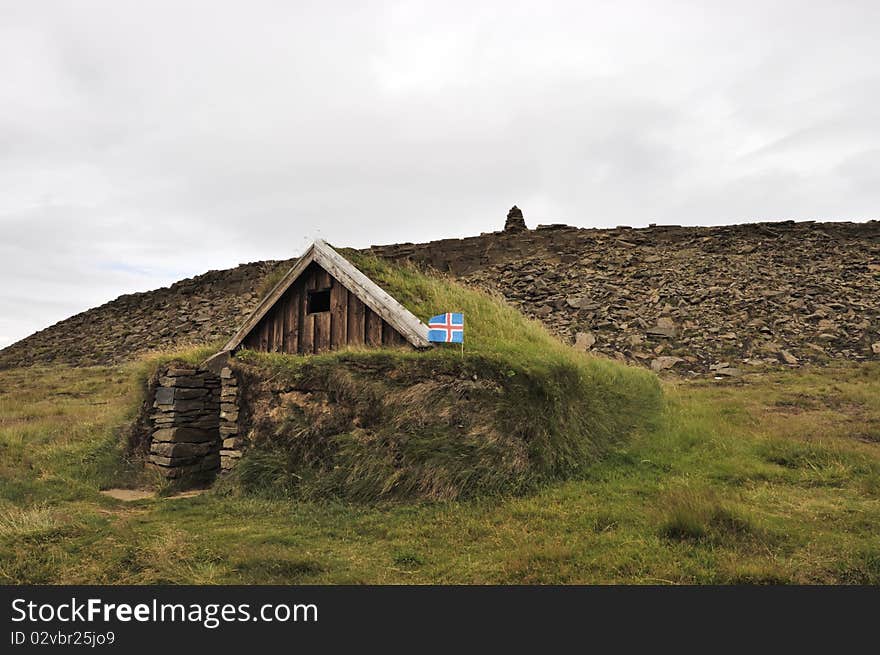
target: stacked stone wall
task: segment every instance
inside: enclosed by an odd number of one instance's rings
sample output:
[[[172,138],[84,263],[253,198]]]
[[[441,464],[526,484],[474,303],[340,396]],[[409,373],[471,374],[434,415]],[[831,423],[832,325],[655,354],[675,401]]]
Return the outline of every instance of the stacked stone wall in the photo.
[[[160,371],[154,397],[153,412],[150,417],[152,430],[149,453],[149,463],[164,477],[174,479],[186,477],[200,478],[213,476],[220,468],[220,435],[219,431],[221,392],[221,382],[219,377],[209,371],[192,368],[181,368],[172,366]]]
[[[219,432],[221,441],[220,460],[221,470],[227,471],[233,468],[242,456],[245,440],[240,431],[239,415],[240,409],[240,390],[237,378],[233,370],[227,366],[221,370],[220,377],[221,384],[220,397]]]

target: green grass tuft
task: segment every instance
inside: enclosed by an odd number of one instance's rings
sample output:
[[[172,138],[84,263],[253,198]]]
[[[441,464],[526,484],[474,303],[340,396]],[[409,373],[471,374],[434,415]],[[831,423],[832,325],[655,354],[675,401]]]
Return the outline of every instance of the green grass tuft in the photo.
[[[721,500],[712,489],[685,489],[668,493],[664,499],[666,506],[659,532],[662,537],[673,541],[710,543],[721,546],[741,545],[750,541],[766,543],[775,537],[771,532],[763,527],[738,504],[729,500]]]
[[[53,535],[61,530],[61,525],[51,508],[42,505],[28,509],[18,508],[13,507],[0,511],[0,538],[31,539],[38,539]]]

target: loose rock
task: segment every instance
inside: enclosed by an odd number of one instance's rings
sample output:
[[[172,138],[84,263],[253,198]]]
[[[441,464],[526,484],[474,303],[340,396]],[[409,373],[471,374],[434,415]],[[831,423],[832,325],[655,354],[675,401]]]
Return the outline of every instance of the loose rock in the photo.
[[[575,338],[574,349],[581,351],[588,351],[596,342],[596,337],[590,332],[580,332],[576,334]]]

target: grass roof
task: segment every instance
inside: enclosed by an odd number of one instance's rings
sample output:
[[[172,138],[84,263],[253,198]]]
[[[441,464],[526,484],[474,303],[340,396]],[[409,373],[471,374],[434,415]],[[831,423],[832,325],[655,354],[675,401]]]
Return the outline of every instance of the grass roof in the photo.
[[[305,406],[290,407],[285,420],[261,421],[252,453],[240,463],[240,477],[250,486],[308,495],[333,495],[361,499],[406,496],[453,498],[488,493],[525,490],[544,480],[571,476],[650,420],[659,410],[661,394],[657,378],[649,372],[575,351],[550,334],[543,325],[522,315],[501,298],[463,285],[446,276],[429,273],[345,249],[342,254],[423,321],[441,312],[454,311],[465,314],[465,347],[463,355],[458,344],[440,344],[424,352],[407,349],[348,349],[312,356],[269,354],[241,350],[236,359],[281,385],[319,390],[344,419],[328,422]]]

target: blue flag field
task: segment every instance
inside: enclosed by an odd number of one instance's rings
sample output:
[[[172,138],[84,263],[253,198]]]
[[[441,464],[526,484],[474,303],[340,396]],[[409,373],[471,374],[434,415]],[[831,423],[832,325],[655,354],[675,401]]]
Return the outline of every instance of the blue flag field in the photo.
[[[446,312],[448,313],[438,315],[431,318],[428,323],[429,330],[428,335],[428,340],[432,342],[451,343],[463,343],[464,319],[462,313],[458,313]]]

